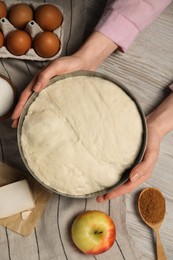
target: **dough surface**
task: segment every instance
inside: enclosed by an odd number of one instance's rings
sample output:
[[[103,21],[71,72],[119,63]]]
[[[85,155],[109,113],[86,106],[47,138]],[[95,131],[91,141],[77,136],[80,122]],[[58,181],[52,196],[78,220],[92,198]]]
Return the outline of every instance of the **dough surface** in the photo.
[[[27,161],[29,167],[39,180],[48,186],[62,193],[72,195],[86,195],[103,189],[111,186],[119,181],[125,169],[129,168],[135,160],[141,146],[143,130],[141,117],[137,109],[136,105],[122,89],[111,82],[97,77],[77,76],[58,81],[41,91],[37,98],[30,106],[22,127],[21,143],[24,155]]]

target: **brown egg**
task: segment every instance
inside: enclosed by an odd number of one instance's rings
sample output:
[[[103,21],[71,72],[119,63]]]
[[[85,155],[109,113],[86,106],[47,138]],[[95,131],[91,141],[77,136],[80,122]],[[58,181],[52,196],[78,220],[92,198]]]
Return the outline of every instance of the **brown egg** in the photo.
[[[2,1],[0,1],[0,19],[7,16],[7,8],[4,2]]]
[[[52,31],[59,27],[61,25],[63,18],[62,14],[59,9],[55,6],[50,4],[46,4],[38,7],[35,12],[35,20],[36,22],[43,30],[48,31]]]
[[[0,30],[0,49],[4,44],[4,36],[2,32]]]
[[[51,32],[46,31],[41,33],[40,33],[35,37],[34,42],[34,49],[38,55],[45,58],[49,58],[55,55],[59,51],[60,47],[60,41],[56,34],[55,34]]]
[[[19,56],[24,54],[31,48],[32,40],[30,36],[27,32],[20,30],[16,30],[11,32],[7,35],[5,44],[9,52],[13,54],[14,55]]]
[[[8,18],[11,24],[15,27],[19,29],[25,28],[26,24],[30,21],[33,20],[33,11],[31,7],[29,5],[20,3],[21,4],[16,4],[14,5],[10,8]]]

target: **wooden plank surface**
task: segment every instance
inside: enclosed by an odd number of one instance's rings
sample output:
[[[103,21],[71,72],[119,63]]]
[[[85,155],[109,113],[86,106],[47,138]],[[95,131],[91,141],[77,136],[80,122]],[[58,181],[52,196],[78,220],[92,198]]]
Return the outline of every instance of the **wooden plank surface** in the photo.
[[[142,32],[133,45],[126,54],[120,53],[115,53],[108,58],[100,67],[99,71],[109,74],[121,82],[130,89],[132,93],[136,96],[145,113],[152,111],[155,106],[168,95],[169,91],[167,87],[173,80],[173,3],[143,32]],[[126,220],[126,224],[129,234],[131,235],[134,242],[134,246],[141,255],[139,259],[156,259],[153,240],[153,234],[149,228],[143,223],[139,217],[136,204],[139,191],[145,187],[157,187],[162,191],[166,199],[167,207],[165,219],[160,231],[164,247],[166,251],[167,259],[172,259],[173,255],[173,202],[173,190],[172,186],[173,180],[173,134],[171,131],[164,139],[161,145],[160,154],[158,162],[151,178],[136,191],[126,196],[126,205],[127,211]]]
[[[41,260],[86,259],[121,260],[125,259],[130,260],[152,260],[156,259],[153,241],[153,235],[149,228],[144,225],[139,217],[136,206],[137,198],[139,191],[144,187],[154,186],[160,189],[163,193],[166,199],[167,207],[165,220],[160,232],[168,260],[173,259],[173,190],[172,186],[173,180],[173,133],[169,133],[164,139],[162,143],[158,162],[151,178],[137,190],[132,193],[103,204],[96,203],[95,199],[83,200],[76,200],[54,195],[40,221],[32,234],[28,237],[24,238],[0,226],[0,260],[35,260],[39,259]],[[123,83],[136,96],[146,114],[150,111],[170,92],[166,88],[173,79],[173,2],[145,31],[140,34],[131,48],[126,53],[114,52],[97,70],[111,76]],[[95,256],[86,256],[78,252],[71,243],[69,232],[71,222],[75,215],[84,210],[98,209],[107,212],[113,218],[117,225],[117,239],[113,247],[107,252],[101,255]],[[0,73],[10,78],[17,87],[19,94],[37,71],[45,65],[41,62],[29,62],[10,59],[0,59]],[[0,160],[22,170],[26,170],[19,155],[16,140],[16,131],[10,127],[11,121],[10,119],[0,124]],[[94,24],[95,20],[100,15],[98,11],[103,9],[105,1],[101,1],[87,0],[87,6],[88,28]],[[93,15],[97,11],[97,17]]]

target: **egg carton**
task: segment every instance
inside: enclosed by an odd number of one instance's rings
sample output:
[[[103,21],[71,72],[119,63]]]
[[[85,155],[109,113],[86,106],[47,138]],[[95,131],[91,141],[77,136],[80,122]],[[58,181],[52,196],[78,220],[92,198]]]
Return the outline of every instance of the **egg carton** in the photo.
[[[18,56],[14,55],[8,51],[8,49],[4,46],[3,45],[0,49],[0,58],[15,58],[23,60],[33,60],[40,61],[53,60],[61,56],[63,43],[64,25],[64,13],[62,7],[56,4],[51,4],[57,7],[61,12],[63,16],[63,20],[62,24],[58,28],[53,31],[58,37],[61,43],[60,48],[56,55],[53,56],[49,58],[45,58],[41,57],[37,54],[33,48],[30,48],[24,55]],[[28,22],[24,30],[29,33],[33,41],[37,34],[44,31],[42,29],[34,20],[30,20],[32,21]],[[8,33],[12,31],[17,30],[10,22],[6,17],[0,19],[0,30],[3,32],[4,38],[8,35]],[[39,3],[27,1],[23,2],[19,1],[4,1],[7,7],[8,11],[12,6],[16,4],[23,3],[28,4],[34,11],[39,6],[46,4],[47,3]]]

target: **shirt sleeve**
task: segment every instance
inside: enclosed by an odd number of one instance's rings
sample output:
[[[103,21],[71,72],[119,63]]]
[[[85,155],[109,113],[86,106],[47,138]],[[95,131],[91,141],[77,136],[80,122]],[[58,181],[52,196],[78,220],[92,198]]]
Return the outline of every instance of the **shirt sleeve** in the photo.
[[[139,33],[142,30],[154,20],[166,7],[170,4],[171,0],[113,0],[108,0],[107,4],[99,22],[96,27],[95,30],[102,33],[112,40],[124,51],[126,51],[132,43]]]

